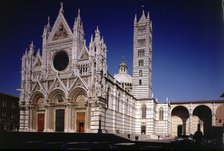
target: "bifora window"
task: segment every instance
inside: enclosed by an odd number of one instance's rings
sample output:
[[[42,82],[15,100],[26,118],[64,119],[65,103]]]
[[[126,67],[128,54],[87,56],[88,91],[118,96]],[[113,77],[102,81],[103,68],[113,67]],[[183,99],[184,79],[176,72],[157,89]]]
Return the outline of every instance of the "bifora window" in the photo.
[[[139,60],[139,66],[144,66],[144,60]]]
[[[138,57],[144,57],[145,56],[145,52],[144,49],[139,49],[138,52]]]
[[[59,51],[55,56],[53,60],[53,64],[55,69],[59,71],[61,71],[65,69],[68,65],[69,61],[69,58],[66,52],[64,51]]]

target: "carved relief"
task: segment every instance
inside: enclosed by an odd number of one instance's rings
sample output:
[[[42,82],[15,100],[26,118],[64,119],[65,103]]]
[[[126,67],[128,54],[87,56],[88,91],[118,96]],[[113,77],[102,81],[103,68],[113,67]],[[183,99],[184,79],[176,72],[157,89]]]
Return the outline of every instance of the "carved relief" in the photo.
[[[59,27],[54,36],[53,35],[53,40],[57,40],[65,38],[69,37],[68,36],[68,34],[63,24],[61,23],[60,22]]]

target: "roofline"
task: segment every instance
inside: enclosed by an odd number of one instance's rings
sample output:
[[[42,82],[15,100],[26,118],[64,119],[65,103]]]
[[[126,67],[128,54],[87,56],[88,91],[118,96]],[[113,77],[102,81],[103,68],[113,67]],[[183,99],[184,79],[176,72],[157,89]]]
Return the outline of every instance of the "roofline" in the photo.
[[[19,96],[16,96],[9,94],[1,92],[0,91],[0,95],[11,96],[9,97],[19,98]]]
[[[194,104],[201,103],[224,103],[224,100],[199,100],[195,101],[178,101],[170,102],[170,104],[185,104],[190,103]]]

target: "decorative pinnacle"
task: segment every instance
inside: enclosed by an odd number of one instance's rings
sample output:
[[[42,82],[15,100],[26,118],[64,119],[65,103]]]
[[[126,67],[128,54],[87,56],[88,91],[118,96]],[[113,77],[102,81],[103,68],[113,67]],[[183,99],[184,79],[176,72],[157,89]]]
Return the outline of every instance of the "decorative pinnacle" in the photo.
[[[98,26],[97,27],[97,28],[95,32],[99,33],[100,32]]]
[[[60,11],[60,13],[64,13],[63,6],[63,2],[60,2],[61,6]]]
[[[34,47],[33,40],[30,45],[31,49],[32,48]]]
[[[50,26],[50,16],[48,16],[48,22],[47,26]]]
[[[80,17],[80,7],[78,10],[78,17]]]
[[[135,13],[134,23],[137,23],[137,15]]]

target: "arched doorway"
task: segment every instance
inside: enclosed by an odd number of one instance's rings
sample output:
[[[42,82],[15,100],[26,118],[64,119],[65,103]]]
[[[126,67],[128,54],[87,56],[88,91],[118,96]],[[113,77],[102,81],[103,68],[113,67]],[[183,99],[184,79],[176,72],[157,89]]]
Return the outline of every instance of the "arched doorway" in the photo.
[[[187,108],[183,106],[178,106],[174,107],[174,108],[171,113],[172,117],[172,135],[180,137],[182,135],[186,135],[186,122],[189,117],[189,112]]]
[[[70,94],[71,102],[73,107],[72,116],[74,120],[72,122],[72,128],[75,129],[76,132],[81,133],[85,133],[87,129],[88,125],[89,113],[90,112],[88,106],[87,95],[86,90],[80,87],[76,87]]]
[[[44,96],[41,92],[37,91],[36,93],[35,91],[31,97],[32,102],[30,108],[30,128],[39,132],[43,132],[45,127],[44,128],[45,122],[45,111],[44,104],[45,106]]]
[[[48,127],[53,127],[50,125],[54,125],[54,128],[56,132],[64,132],[65,122],[65,103],[66,97],[65,99],[65,94],[62,90],[58,89],[56,89],[52,91],[49,96],[50,104],[52,105],[49,109],[49,119],[50,126]]]
[[[212,129],[212,114],[211,110],[208,106],[202,105],[200,105],[196,107],[193,111],[193,115],[198,116],[199,120],[197,124],[197,129],[200,130],[201,130],[205,137],[209,137],[211,135]]]

